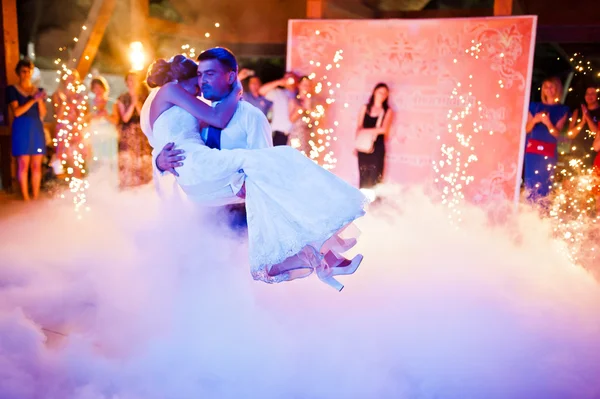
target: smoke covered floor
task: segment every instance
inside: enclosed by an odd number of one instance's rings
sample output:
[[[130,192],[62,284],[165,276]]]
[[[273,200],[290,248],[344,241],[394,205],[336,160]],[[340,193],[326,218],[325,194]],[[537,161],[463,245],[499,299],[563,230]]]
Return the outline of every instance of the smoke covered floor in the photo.
[[[525,211],[505,226],[491,226],[481,210],[464,208],[461,228],[448,224],[447,209],[433,204],[419,193],[392,194],[357,223],[363,235],[354,251],[364,253],[365,261],[354,275],[340,278],[346,287],[340,294],[313,277],[275,286],[253,281],[248,271],[246,238],[229,231],[200,210],[184,204],[158,201],[151,186],[137,190],[119,194],[97,189],[89,199],[91,211],[78,221],[68,200],[47,200],[31,204],[10,204],[0,223],[0,399],[101,399],[350,398],[471,399],[600,398],[600,285],[586,270],[567,261],[564,244],[550,239],[550,224]]]

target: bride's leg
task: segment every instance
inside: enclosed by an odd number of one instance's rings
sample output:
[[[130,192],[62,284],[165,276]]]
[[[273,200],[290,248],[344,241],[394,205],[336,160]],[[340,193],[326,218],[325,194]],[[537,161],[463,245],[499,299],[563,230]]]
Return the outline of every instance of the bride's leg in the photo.
[[[315,247],[308,245],[297,254],[288,258],[281,263],[271,266],[268,271],[269,276],[274,277],[283,274],[287,274],[286,280],[291,280],[308,276],[315,270],[320,280],[337,290],[340,291],[345,287],[334,278],[336,275],[346,275],[353,274],[357,269],[363,259],[362,255],[357,255],[351,260],[345,258],[334,251],[330,250],[324,255],[319,252]]]
[[[347,251],[356,245],[358,236],[360,235],[360,231],[353,223],[349,223],[340,229],[327,240],[319,245],[316,242],[315,248],[319,248],[322,255],[324,255],[330,251],[334,251],[338,253],[342,253]],[[342,238],[342,235],[346,236],[348,238]]]
[[[315,263],[317,260],[309,249],[306,247],[297,254],[290,257],[278,264],[271,266],[268,271],[269,276],[273,277],[284,273],[288,274],[290,280],[306,277],[312,273],[316,267]]]
[[[321,254],[325,254],[332,250],[338,252],[342,253],[347,251],[356,245],[357,239],[352,237],[347,239],[342,238],[336,233],[322,245],[320,250]]]

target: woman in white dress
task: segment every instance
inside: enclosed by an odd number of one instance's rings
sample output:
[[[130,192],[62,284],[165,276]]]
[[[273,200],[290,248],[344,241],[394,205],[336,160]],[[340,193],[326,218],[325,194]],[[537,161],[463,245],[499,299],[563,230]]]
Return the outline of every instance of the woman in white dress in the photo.
[[[245,197],[248,224],[250,268],[253,278],[270,283],[286,281],[316,273],[320,279],[340,291],[344,287],[333,277],[354,273],[363,259],[360,254],[350,261],[339,254],[356,244],[355,238],[344,240],[338,234],[355,220],[363,215],[367,200],[361,192],[319,166],[296,150],[286,146],[258,149],[217,150],[207,147],[201,138],[199,120],[217,128],[224,128],[235,112],[240,90],[239,82],[231,95],[213,109],[197,98],[199,91],[196,62],[177,55],[172,61],[158,60],[149,68],[147,84],[154,89],[144,105],[141,117],[142,128],[153,147],[160,148],[169,142],[186,152],[186,161],[178,170],[177,182],[193,201],[209,204],[218,182],[224,181],[243,170],[244,188],[238,195]]]
[[[116,126],[115,115],[111,115],[108,110],[108,101],[109,87],[107,82],[103,77],[99,76],[91,80],[90,89],[94,96],[90,107],[91,111],[86,116],[86,121],[88,124],[87,130],[90,135],[90,141],[91,153],[88,160],[90,173],[96,177],[101,176],[101,179],[106,181],[112,187],[117,188],[119,183],[118,156],[118,132]]]

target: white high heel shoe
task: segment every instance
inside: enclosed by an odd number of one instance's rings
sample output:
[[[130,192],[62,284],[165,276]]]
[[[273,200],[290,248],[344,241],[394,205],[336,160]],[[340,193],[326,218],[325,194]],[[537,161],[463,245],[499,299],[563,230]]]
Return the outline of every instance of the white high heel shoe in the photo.
[[[330,251],[324,255],[321,265],[316,270],[318,278],[338,291],[341,291],[345,286],[338,281],[333,277],[340,275],[349,275],[355,273],[364,258],[361,254],[356,255],[352,260],[347,259],[339,255],[333,251]]]

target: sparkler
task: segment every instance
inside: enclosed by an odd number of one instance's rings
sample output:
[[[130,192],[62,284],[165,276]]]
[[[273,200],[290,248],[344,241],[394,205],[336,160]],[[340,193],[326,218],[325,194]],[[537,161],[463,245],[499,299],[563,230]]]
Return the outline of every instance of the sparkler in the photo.
[[[338,120],[333,121],[328,128],[326,125],[327,106],[335,103],[335,92],[341,88],[341,83],[332,81],[327,73],[334,68],[340,68],[343,57],[343,50],[340,49],[335,52],[331,63],[324,64],[311,60],[310,65],[316,67],[316,71],[311,72],[308,78],[313,82],[315,95],[320,95],[325,97],[324,104],[316,104],[308,109],[299,111],[302,115],[301,120],[305,125],[309,132],[308,143],[310,147],[309,153],[305,154],[312,160],[324,168],[330,170],[334,169],[337,162],[334,152],[331,148],[332,142],[338,141],[335,135],[335,129],[339,124]],[[292,141],[292,146],[297,148],[301,147],[301,143],[297,141]],[[309,93],[306,95],[310,100],[313,94]]]
[[[478,134],[485,134],[482,123],[485,119],[482,104],[473,93],[474,76],[470,74],[465,85],[458,81],[450,94],[452,100],[457,100],[459,106],[457,110],[449,109],[447,116],[448,122],[447,129],[448,135],[456,139],[454,144],[443,143],[440,150],[442,155],[441,160],[432,162],[433,169],[437,176],[433,181],[441,186],[441,195],[442,203],[448,207],[449,211],[448,217],[451,223],[458,223],[462,222],[461,208],[465,201],[464,191],[467,186],[474,182],[475,178],[470,173],[470,165],[478,161],[474,139]],[[471,47],[464,51],[473,58],[479,59],[482,44],[473,40]],[[497,83],[497,89],[505,88],[503,83],[500,79]],[[493,136],[494,132],[491,129],[488,134]],[[458,59],[454,59],[454,63],[458,64]],[[501,94],[497,93],[495,97],[499,98]],[[441,140],[442,136],[437,136],[437,140]]]

